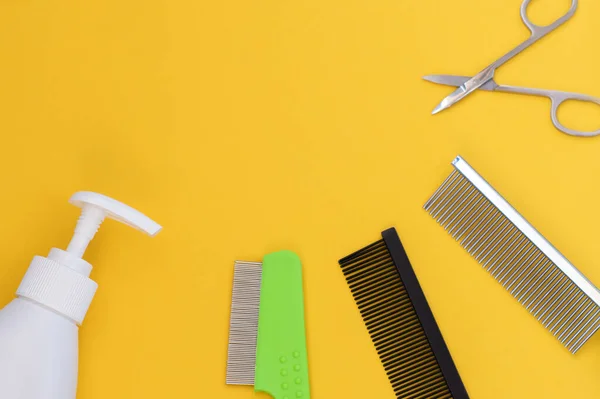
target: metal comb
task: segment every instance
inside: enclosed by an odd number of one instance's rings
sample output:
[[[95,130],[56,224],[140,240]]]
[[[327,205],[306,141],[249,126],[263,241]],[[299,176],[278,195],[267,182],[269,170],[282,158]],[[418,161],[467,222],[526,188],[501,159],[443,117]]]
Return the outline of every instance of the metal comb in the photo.
[[[460,156],[453,161],[454,170],[427,202],[423,208],[441,225],[507,290],[574,355],[600,327],[600,291],[530,224]]]
[[[234,269],[234,275],[226,381],[230,385],[253,385],[256,392],[264,392],[274,399],[300,398],[310,399],[310,390],[304,314],[304,302],[302,264],[298,255],[293,252],[284,250],[265,255],[262,262],[252,262],[236,261]]]

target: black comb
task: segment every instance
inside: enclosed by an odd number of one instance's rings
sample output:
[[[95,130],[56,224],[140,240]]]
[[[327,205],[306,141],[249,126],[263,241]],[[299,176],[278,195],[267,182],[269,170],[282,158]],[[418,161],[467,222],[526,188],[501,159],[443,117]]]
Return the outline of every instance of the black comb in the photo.
[[[395,228],[391,228],[382,233],[382,239],[340,260],[339,262],[389,379],[398,398],[423,399],[468,399],[468,395],[415,274]]]

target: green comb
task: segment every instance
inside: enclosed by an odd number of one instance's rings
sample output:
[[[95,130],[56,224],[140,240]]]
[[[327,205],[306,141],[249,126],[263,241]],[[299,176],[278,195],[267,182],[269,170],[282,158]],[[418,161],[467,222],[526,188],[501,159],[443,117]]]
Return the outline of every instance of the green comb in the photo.
[[[310,399],[308,366],[305,331],[301,261],[295,253],[288,251],[281,251],[264,256],[262,263],[237,261],[235,265],[230,326],[229,346],[226,383],[233,385],[254,385],[256,391],[268,393],[275,399]]]

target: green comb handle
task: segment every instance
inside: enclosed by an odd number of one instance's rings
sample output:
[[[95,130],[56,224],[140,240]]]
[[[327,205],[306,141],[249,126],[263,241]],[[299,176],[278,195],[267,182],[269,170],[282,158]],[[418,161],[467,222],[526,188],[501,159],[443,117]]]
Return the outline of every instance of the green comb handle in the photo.
[[[310,399],[304,313],[302,275],[302,266],[299,258],[295,253],[288,251],[282,251],[267,255],[263,258],[258,330],[255,381],[255,390],[269,394],[275,399]]]

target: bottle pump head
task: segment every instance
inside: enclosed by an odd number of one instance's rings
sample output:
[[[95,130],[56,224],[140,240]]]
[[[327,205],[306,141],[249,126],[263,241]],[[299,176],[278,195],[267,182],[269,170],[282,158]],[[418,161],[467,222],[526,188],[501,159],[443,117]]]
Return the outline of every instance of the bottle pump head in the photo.
[[[88,278],[93,267],[82,258],[90,242],[94,237],[105,218],[114,219],[152,236],[156,235],[161,230],[161,226],[140,212],[120,202],[106,196],[91,192],[78,192],[71,197],[70,203],[82,208],[81,215],[77,223],[74,234],[68,246],[66,251],[56,248],[52,248],[47,258],[36,256],[32,262],[17,292],[18,296],[27,298],[43,305],[81,324],[97,288],[97,284]]]
[[[106,217],[114,219],[139,230],[151,236],[155,236],[161,229],[160,225],[138,211],[118,201],[103,195],[91,192],[78,192],[72,196],[69,202],[83,209],[76,227],[74,235],[67,249],[68,252],[81,258],[83,255],[89,243],[93,238]]]
[[[69,202],[81,208],[82,212],[76,226],[74,234],[67,248],[66,252],[55,248],[51,251],[49,258],[64,262],[70,267],[88,276],[91,271],[91,265],[81,259],[91,241],[105,218],[114,219],[143,232],[151,236],[155,236],[161,230],[161,226],[140,212],[118,201],[104,195],[92,192],[78,192],[72,196]]]

